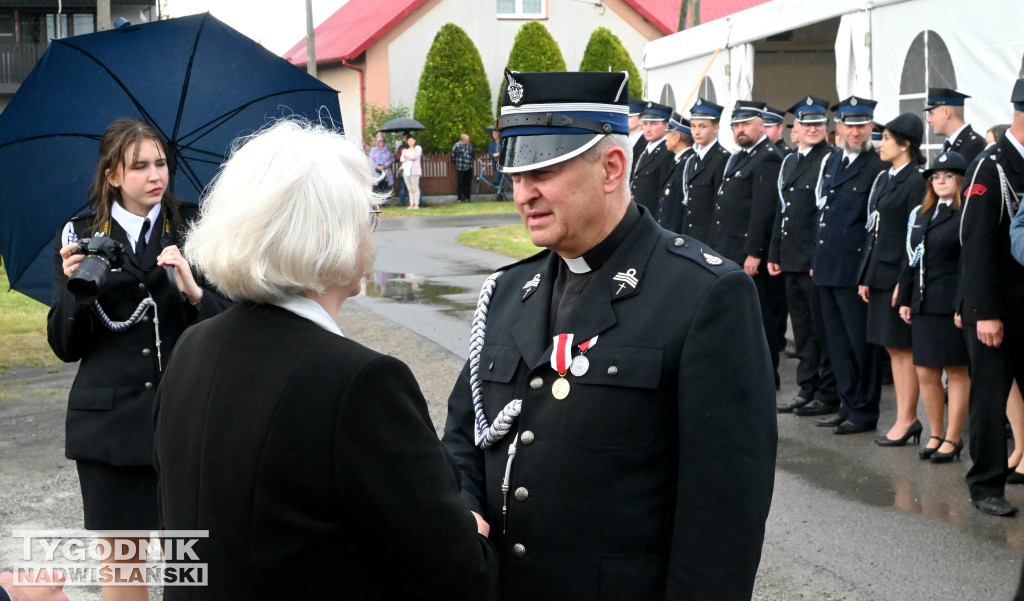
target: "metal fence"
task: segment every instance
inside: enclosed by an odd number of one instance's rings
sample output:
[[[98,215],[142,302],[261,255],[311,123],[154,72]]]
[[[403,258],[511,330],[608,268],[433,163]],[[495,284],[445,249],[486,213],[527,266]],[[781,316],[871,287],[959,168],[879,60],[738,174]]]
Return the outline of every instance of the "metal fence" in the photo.
[[[42,43],[0,43],[0,84],[12,84],[21,85],[46,49],[48,44]]]
[[[422,173],[420,181],[420,188],[422,196],[455,195],[457,186],[455,169],[449,152],[426,155],[421,157]],[[474,179],[480,172],[480,166],[483,165],[484,174],[488,177],[493,176],[490,158],[486,153],[476,153],[474,163]],[[396,161],[393,168],[393,172],[400,178],[401,170],[401,164]]]

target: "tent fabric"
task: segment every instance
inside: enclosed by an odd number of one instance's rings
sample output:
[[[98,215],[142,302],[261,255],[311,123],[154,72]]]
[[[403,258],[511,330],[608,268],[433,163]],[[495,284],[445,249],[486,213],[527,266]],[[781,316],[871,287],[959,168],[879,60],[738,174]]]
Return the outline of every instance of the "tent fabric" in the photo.
[[[735,100],[749,99],[753,87],[754,65],[754,48],[752,44],[743,44],[729,49],[730,75],[730,97]]]
[[[835,45],[836,69],[836,86],[838,98],[842,99],[854,95],[866,98],[873,98],[871,78],[871,49],[869,45],[870,15],[868,10],[842,15]]]

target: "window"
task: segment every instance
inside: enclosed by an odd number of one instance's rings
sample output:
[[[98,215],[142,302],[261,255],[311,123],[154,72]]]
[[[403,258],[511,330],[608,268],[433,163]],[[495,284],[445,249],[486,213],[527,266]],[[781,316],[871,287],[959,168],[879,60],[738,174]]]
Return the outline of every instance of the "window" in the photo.
[[[663,87],[660,98],[659,103],[672,107],[676,106],[675,98],[673,90],[670,84],[665,84]]]
[[[956,89],[956,75],[948,49],[941,37],[933,31],[927,30],[915,37],[906,55],[900,81],[899,107],[900,113],[909,112],[924,116],[923,110],[926,105],[928,89],[932,87]],[[921,149],[927,156],[929,163],[940,153],[944,137],[935,135],[927,124],[924,130],[925,134]]]
[[[547,18],[547,0],[497,0],[497,18],[523,19],[530,18]]]
[[[717,97],[715,87],[710,77],[705,76],[700,85],[698,91],[698,96],[710,102],[717,104]]]

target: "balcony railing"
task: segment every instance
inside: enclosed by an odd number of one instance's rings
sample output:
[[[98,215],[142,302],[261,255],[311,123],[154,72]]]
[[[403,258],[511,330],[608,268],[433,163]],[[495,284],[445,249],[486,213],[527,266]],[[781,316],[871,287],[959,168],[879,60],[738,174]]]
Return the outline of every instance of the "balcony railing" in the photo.
[[[26,78],[38,60],[46,50],[48,44],[42,43],[0,43],[0,85],[6,84],[20,85]]]

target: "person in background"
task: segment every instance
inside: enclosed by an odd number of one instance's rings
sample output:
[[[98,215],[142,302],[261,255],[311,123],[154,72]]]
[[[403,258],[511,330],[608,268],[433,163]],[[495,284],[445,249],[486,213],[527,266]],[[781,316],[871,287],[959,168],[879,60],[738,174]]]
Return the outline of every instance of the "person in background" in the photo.
[[[374,187],[374,191],[379,194],[388,195],[394,184],[394,177],[392,171],[392,166],[394,161],[393,156],[386,144],[386,140],[383,134],[378,133],[375,142],[375,146],[370,152],[369,157],[375,180]]]
[[[1010,128],[1010,124],[999,124],[988,129],[986,133],[986,149],[992,147],[1006,132]]]
[[[956,151],[969,163],[985,148],[986,142],[972,128],[964,119],[964,109],[965,101],[969,96],[950,88],[930,88],[928,92],[927,104],[925,108],[928,123],[936,135],[945,136],[941,152]]]
[[[500,152],[500,142],[499,133],[493,126],[489,126],[487,129],[492,138],[488,148],[488,154],[491,160],[492,174],[495,181],[499,178],[498,164],[498,160]]]
[[[473,178],[474,166],[474,152],[468,134],[463,133],[460,137],[459,141],[454,144],[451,150],[451,156],[454,167],[456,171],[457,183],[457,202],[471,202],[471,187]]]
[[[322,599],[326,586],[357,600],[411,599],[460,600],[490,599],[497,580],[496,550],[486,537],[489,526],[466,507],[460,496],[457,466],[438,441],[417,382],[406,364],[345,338],[335,320],[343,301],[360,292],[360,283],[375,257],[374,230],[380,210],[372,193],[369,163],[354,141],[319,126],[283,120],[251,137],[233,153],[205,195],[201,217],[188,236],[184,253],[237,305],[185,334],[172,358],[155,404],[155,452],[162,523],[165,530],[209,530],[192,548],[211,573],[206,586],[165,586],[164,600]]]
[[[678,232],[682,229],[682,222],[684,213],[682,185],[682,172],[686,161],[693,153],[693,139],[690,133],[689,121],[677,113],[673,113],[666,138],[667,147],[674,155],[674,165],[673,170],[666,182],[663,193],[660,199],[657,220],[662,227],[671,231]]]
[[[11,572],[0,573],[0,601],[69,601],[68,596],[62,591],[67,577],[59,570],[51,570],[44,573],[38,572],[28,572],[20,573],[17,577]],[[50,582],[53,586],[40,586],[38,582]]]
[[[959,192],[968,163],[959,153],[951,151],[940,155],[923,175],[928,184],[925,198],[919,209],[913,211],[908,224],[906,246],[910,253],[903,265],[899,280],[897,304],[901,318],[912,328],[913,360],[930,429],[930,437],[919,453],[920,458],[942,463],[958,459],[963,446],[961,431],[967,416],[970,381],[968,370],[969,357],[962,333],[956,324],[954,309],[959,280],[960,246],[959,239],[961,199]],[[942,380],[943,370],[947,375],[949,419],[945,420],[946,393]]]
[[[401,137],[400,141],[396,142],[396,149],[394,153],[394,161],[399,164],[400,172],[404,170],[404,163],[400,160],[408,146],[408,142],[409,132],[404,132]],[[408,190],[401,172],[397,178],[398,194],[398,202],[397,206],[407,206],[408,202]]]
[[[414,136],[408,135],[406,139],[406,147],[400,157],[404,182],[409,195],[409,209],[419,210],[420,206],[420,196],[419,181],[422,174],[422,147],[418,146]]]
[[[642,127],[641,114],[643,112],[645,101],[639,98],[630,97],[628,104],[628,112],[629,140],[633,148],[632,161],[630,171],[630,178],[635,171],[636,163],[647,144]]]
[[[768,138],[779,150],[783,157],[794,151],[786,145],[783,139],[783,135],[785,115],[786,111],[768,106],[766,105],[762,113],[762,119],[764,123],[765,134]]]
[[[685,209],[681,233],[694,238],[706,244],[710,243],[710,231],[713,220],[712,215],[716,196],[723,180],[723,173],[730,154],[718,141],[718,134],[723,107],[699,97],[690,111],[691,135],[695,140],[694,149],[695,153],[685,161],[683,175],[683,202]]]
[[[647,143],[636,162],[630,184],[630,188],[633,199],[636,203],[647,208],[656,219],[663,188],[674,167],[674,154],[667,147],[665,141],[669,121],[673,112],[672,107],[648,101],[641,116],[643,132],[643,137]]]

